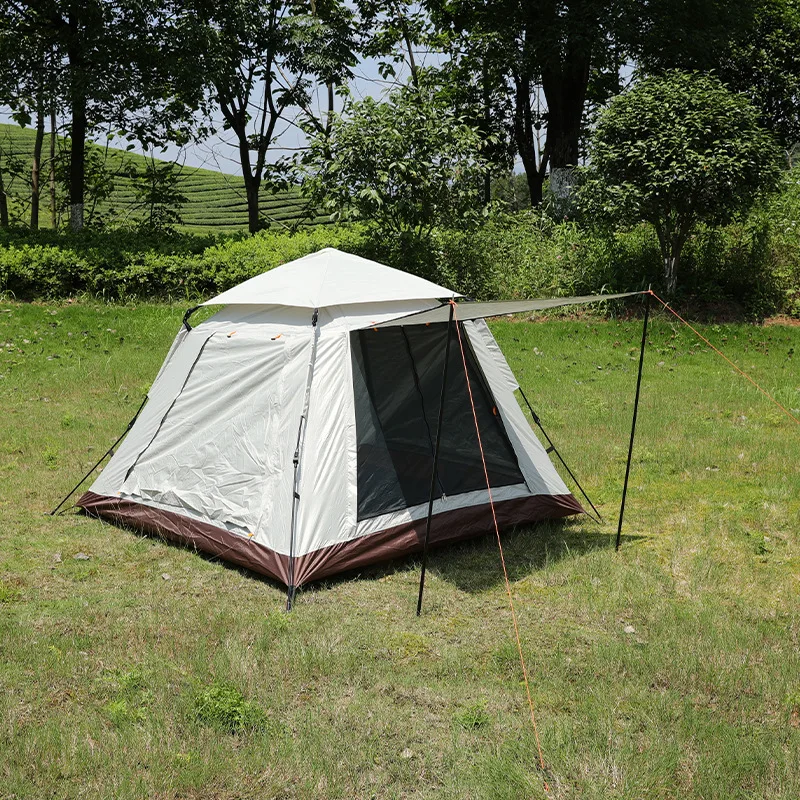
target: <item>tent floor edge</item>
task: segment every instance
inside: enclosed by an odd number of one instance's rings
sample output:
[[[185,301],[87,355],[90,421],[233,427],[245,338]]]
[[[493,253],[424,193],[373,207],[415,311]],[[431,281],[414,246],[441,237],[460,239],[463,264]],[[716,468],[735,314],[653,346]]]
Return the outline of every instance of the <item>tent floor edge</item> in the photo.
[[[86,514],[142,534],[187,547],[241,567],[273,580],[285,586],[289,585],[289,557],[273,550],[246,537],[189,517],[123,498],[101,495],[88,491],[76,503]]]
[[[215,556],[278,582],[285,587],[292,606],[299,587],[331,576],[409,556],[422,551],[427,518],[412,520],[293,557],[294,577],[290,577],[290,558],[245,537],[197,520],[128,499],[102,495],[89,491],[79,498],[78,504],[85,513],[116,525]],[[585,513],[583,507],[571,494],[561,495],[544,494],[494,501],[501,529]],[[489,504],[485,503],[434,514],[432,518],[430,544],[435,547],[490,534],[493,530]]]

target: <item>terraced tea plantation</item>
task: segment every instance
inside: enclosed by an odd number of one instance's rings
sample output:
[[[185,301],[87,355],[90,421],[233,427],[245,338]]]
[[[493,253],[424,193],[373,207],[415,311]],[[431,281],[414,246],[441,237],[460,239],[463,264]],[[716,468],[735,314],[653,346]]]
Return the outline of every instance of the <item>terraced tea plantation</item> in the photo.
[[[179,210],[182,224],[177,227],[194,232],[225,232],[247,229],[247,209],[243,182],[240,176],[188,166],[180,169],[178,189],[188,200]],[[137,200],[129,173],[132,166],[143,173],[148,160],[142,156],[116,148],[92,145],[92,161],[103,167],[111,188],[108,197],[96,202],[87,196],[86,213],[113,225],[128,222],[134,224],[142,218],[144,212]],[[35,134],[34,130],[0,124],[0,171],[9,200],[9,209],[12,220],[27,221],[29,213],[30,171]],[[278,229],[299,224],[320,224],[328,222],[328,216],[309,215],[307,203],[298,189],[275,194],[264,190],[260,208],[265,224]],[[40,226],[50,226],[49,185],[49,136],[45,136],[43,157]],[[65,141],[58,136],[56,160],[64,158]],[[65,188],[57,185],[57,205],[63,205]]]

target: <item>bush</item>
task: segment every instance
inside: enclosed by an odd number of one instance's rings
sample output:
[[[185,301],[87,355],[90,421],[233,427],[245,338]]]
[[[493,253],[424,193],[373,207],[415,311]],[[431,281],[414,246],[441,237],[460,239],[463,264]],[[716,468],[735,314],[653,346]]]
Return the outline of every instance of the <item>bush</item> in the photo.
[[[13,230],[0,232],[0,289],[20,299],[56,298],[85,293],[113,300],[149,299],[194,301],[214,295],[262,272],[325,247],[334,247],[407,270],[474,298],[495,299],[598,293],[662,288],[661,256],[654,232],[646,224],[614,231],[597,231],[572,221],[557,222],[539,210],[492,218],[477,230],[436,229],[424,247],[366,224],[308,227],[293,233],[264,231],[252,236],[209,237],[140,235],[123,232],[72,236],[45,231],[35,235]],[[786,174],[784,191],[727,227],[699,227],[686,243],[680,298],[713,303],[734,301],[754,318],[778,312],[800,316],[800,168]]]
[[[221,239],[188,235],[145,235],[126,232],[88,233],[73,236],[48,232],[26,236],[20,231],[9,231],[0,236],[0,290],[22,300],[41,298],[52,299],[83,293],[114,300],[145,298],[168,300],[184,299],[190,300],[216,293],[278,265],[328,246],[356,252],[362,246],[363,230],[356,226],[304,228],[293,234],[264,231],[252,237],[235,236]]]

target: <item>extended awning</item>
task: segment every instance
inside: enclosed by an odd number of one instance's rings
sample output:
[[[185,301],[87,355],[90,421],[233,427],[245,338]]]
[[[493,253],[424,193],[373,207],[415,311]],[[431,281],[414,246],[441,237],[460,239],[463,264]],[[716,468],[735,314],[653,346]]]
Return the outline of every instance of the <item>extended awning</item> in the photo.
[[[465,301],[457,303],[456,316],[459,321],[472,320],[533,311],[538,311],[571,305],[585,304],[617,299],[646,294],[644,291],[614,294],[548,298],[513,301]],[[444,303],[432,309],[425,310],[366,327],[383,327],[438,323],[448,321],[450,312],[450,303]]]

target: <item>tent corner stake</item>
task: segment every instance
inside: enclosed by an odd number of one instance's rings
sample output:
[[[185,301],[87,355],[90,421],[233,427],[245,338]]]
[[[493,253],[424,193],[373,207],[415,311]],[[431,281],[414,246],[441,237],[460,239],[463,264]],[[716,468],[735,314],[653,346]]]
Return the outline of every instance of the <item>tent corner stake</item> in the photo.
[[[428,551],[433,510],[434,499],[438,477],[438,464],[442,432],[450,350],[452,337],[452,330],[454,317],[455,303],[451,301],[450,306],[442,381],[436,438],[431,477],[431,483],[424,541],[416,615],[420,617],[421,613],[426,572]]]
[[[621,537],[626,500],[632,457],[638,413],[643,366],[646,346],[650,304],[652,291],[647,291],[646,296],[645,310],[636,387],[631,431],[623,489],[615,545],[615,551],[619,551],[621,543]]]

